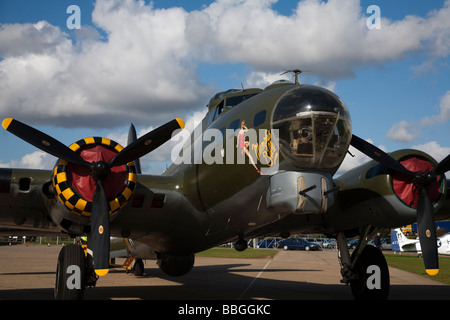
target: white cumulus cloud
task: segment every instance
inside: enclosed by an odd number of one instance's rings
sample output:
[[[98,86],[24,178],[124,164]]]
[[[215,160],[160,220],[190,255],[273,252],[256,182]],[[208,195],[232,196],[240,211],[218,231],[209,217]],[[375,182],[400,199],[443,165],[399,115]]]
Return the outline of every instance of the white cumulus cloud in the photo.
[[[441,98],[439,108],[439,113],[430,117],[423,118],[419,121],[415,122],[411,122],[404,120],[394,124],[388,132],[386,136],[390,139],[396,141],[405,143],[413,141],[421,137],[422,130],[426,127],[442,124],[450,121],[450,91],[447,91],[445,95]]]
[[[92,15],[93,26],[81,26],[74,41],[60,28],[44,21],[33,24],[4,24],[0,26],[0,112],[28,122],[66,127],[111,127],[131,122],[142,125],[157,125],[175,116],[185,115],[202,106],[212,93],[212,89],[200,81],[197,66],[202,63],[241,63],[250,67],[248,79],[256,83],[268,76],[295,67],[304,68],[332,83],[336,79],[352,76],[357,67],[378,65],[403,58],[411,53],[422,52],[432,60],[447,57],[450,52],[450,0],[445,1],[444,6],[429,13],[426,17],[409,16],[393,21],[383,18],[381,30],[369,30],[366,25],[368,16],[358,0],[339,1],[301,0],[290,15],[283,15],[273,9],[274,0],[217,0],[197,11],[188,12],[182,8],[157,9],[143,1],[129,0],[97,0]]]

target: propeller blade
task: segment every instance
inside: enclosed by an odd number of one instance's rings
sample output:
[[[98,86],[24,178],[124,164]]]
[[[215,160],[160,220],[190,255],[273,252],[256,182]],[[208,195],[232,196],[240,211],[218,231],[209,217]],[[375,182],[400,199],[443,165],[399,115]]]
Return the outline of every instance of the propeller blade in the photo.
[[[415,174],[408,170],[396,160],[386,153],[380,149],[366,141],[352,134],[351,145],[361,152],[388,168],[402,175],[405,179],[410,180]]]
[[[92,249],[94,257],[94,265],[95,273],[100,276],[106,275],[109,271],[110,242],[109,219],[109,213],[107,197],[101,180],[97,180],[97,187],[93,197],[91,220],[91,231]]]
[[[423,174],[411,172],[393,158],[378,148],[356,136],[352,135],[351,145],[360,151],[389,169],[393,170],[397,176],[397,179],[403,179],[409,183],[413,183],[419,190],[419,197],[417,207],[417,217],[419,237],[426,272],[430,275],[435,275],[439,272],[439,268],[436,231],[435,227],[433,209],[431,201],[428,194],[428,190],[429,184],[434,175],[429,173],[425,175]],[[450,169],[450,155],[434,168],[435,175],[439,175],[444,173]]]
[[[434,171],[436,175],[440,175],[445,173],[448,171],[450,171],[450,155],[448,155],[445,159],[440,162],[434,169]]]
[[[184,123],[182,119],[177,118],[169,122],[146,134],[140,138],[130,144],[126,147],[113,158],[108,165],[109,167],[123,165],[127,163],[135,160],[143,156],[157,148],[170,139],[174,131],[181,128],[182,130],[184,127]]]
[[[428,191],[423,186],[420,190],[417,208],[417,217],[419,238],[426,272],[430,275],[436,275],[439,271],[436,230],[434,221],[432,204],[428,195]]]
[[[23,123],[17,120],[11,118],[7,118],[2,121],[3,128],[25,141],[42,150],[60,159],[84,166],[89,168],[89,163],[82,159],[78,154],[62,143],[46,134]]]
[[[128,135],[128,138],[127,145],[129,145],[136,141],[137,139],[136,129],[135,128],[133,124],[131,124],[130,127]],[[136,173],[140,174],[142,173],[141,168],[140,161],[139,159],[135,159],[134,162],[136,170]]]

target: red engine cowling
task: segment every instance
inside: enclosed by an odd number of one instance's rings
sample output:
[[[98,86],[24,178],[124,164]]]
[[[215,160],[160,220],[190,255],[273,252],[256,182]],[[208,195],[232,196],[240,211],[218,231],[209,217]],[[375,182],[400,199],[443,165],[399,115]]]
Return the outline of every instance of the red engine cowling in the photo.
[[[365,223],[380,227],[391,227],[409,224],[417,221],[417,204],[419,197],[419,189],[410,181],[406,181],[400,176],[375,161],[370,161],[347,172],[334,180],[340,188],[340,201],[346,216],[342,223],[338,220],[334,223],[341,228],[347,228],[349,222],[353,222],[355,227]],[[417,150],[405,149],[390,153],[391,157],[399,162],[412,172],[428,172],[438,164],[432,157],[425,153]],[[447,183],[444,175],[436,177],[435,181],[428,187],[428,194],[435,214],[443,205],[447,191]]]
[[[412,183],[400,179],[394,174],[392,177],[392,186],[395,193],[400,200],[410,207],[417,208],[417,205],[419,197],[419,189]],[[399,161],[405,168],[413,172],[427,172],[432,170],[436,164],[434,164],[428,159],[418,155],[402,157]],[[432,203],[435,203],[439,201],[443,192],[443,184],[445,180],[441,177],[437,176],[435,181],[428,187],[428,194]]]
[[[66,208],[76,215],[90,217],[92,212],[92,201],[94,193],[96,189],[96,184],[86,168],[80,165],[70,163],[64,160],[60,160],[54,169],[53,180],[53,185],[59,200]],[[113,167],[106,175],[104,182],[104,187],[109,203],[109,212],[110,216],[114,214],[124,207],[135,191],[137,177],[134,162],[130,162],[125,165]],[[118,153],[124,148],[121,145],[107,138],[95,137],[89,137],[76,142],[69,147],[72,150],[79,153],[82,158],[89,162],[103,161],[108,162]]]

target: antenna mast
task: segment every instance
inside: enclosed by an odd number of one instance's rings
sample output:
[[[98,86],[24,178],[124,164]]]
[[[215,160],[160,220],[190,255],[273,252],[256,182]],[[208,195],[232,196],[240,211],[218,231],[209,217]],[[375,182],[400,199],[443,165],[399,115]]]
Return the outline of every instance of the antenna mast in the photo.
[[[303,73],[303,71],[299,69],[292,69],[294,70],[289,70],[279,75],[283,75],[291,72],[294,73],[295,77],[295,84],[298,85],[299,85],[299,81],[298,80],[299,74]]]

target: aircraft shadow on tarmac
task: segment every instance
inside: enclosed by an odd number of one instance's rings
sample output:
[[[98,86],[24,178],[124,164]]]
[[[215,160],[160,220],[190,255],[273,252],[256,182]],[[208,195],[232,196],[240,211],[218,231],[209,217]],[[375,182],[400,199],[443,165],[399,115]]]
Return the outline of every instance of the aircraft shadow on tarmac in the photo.
[[[48,275],[55,274],[55,272],[45,271],[44,272],[40,271],[41,272],[23,272],[5,273],[0,273],[0,277],[3,276],[13,276],[18,275],[16,276],[31,275]]]
[[[112,285],[100,279],[96,288],[86,288],[84,299],[89,300],[129,299],[144,300],[251,300],[255,299],[270,300],[352,300],[353,298],[349,287],[339,283],[333,284],[321,284],[305,281],[269,279],[274,274],[278,272],[304,272],[312,274],[323,270],[315,269],[265,269],[262,276],[256,278],[256,274],[260,273],[262,269],[248,268],[251,264],[226,264],[197,266],[187,275],[180,277],[172,277],[165,274],[156,267],[147,267],[151,262],[146,265],[143,276],[137,277],[131,274],[126,275],[123,269],[111,269],[111,275],[122,273],[120,284]],[[450,298],[450,286],[416,285],[391,285],[389,299],[430,299],[437,300]],[[16,289],[0,291],[0,299],[11,300],[48,300],[53,299],[53,288],[40,288],[36,289]],[[18,272],[18,276],[25,274],[51,274],[51,272],[32,272],[22,273]],[[121,286],[128,281],[134,285]]]

